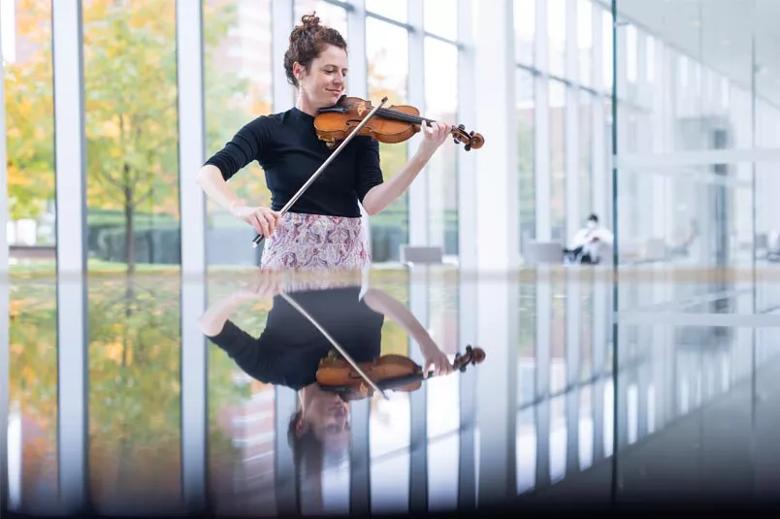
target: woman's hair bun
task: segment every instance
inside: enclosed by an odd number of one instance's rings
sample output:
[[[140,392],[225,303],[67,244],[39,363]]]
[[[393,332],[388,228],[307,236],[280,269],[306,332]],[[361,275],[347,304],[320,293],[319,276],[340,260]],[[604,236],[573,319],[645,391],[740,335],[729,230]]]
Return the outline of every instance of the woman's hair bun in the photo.
[[[304,30],[317,29],[320,25],[320,19],[316,16],[316,12],[314,12],[310,15],[306,15],[302,16],[301,20],[302,24]]]

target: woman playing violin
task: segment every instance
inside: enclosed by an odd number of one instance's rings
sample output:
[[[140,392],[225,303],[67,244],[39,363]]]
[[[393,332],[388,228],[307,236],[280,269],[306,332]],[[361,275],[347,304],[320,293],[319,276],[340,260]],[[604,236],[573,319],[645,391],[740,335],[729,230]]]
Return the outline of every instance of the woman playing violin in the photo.
[[[267,239],[260,264],[264,268],[359,268],[371,262],[362,237],[359,202],[369,215],[377,214],[402,195],[450,133],[450,125],[436,122],[422,126],[423,139],[416,153],[391,180],[384,182],[380,164],[378,143],[369,137],[357,136],[351,141],[287,213],[281,215],[280,210],[332,152],[316,135],[313,123],[319,109],[335,105],[345,91],[347,71],[347,44],[337,30],[319,24],[319,18],[313,14],[304,16],[292,32],[284,60],[285,72],[289,82],[296,87],[297,95],[295,106],[284,112],[258,117],[243,127],[224,148],[209,158],[199,172],[198,181],[207,195]],[[256,159],[263,168],[272,199],[271,207],[260,207],[237,197],[227,183],[234,173]]]

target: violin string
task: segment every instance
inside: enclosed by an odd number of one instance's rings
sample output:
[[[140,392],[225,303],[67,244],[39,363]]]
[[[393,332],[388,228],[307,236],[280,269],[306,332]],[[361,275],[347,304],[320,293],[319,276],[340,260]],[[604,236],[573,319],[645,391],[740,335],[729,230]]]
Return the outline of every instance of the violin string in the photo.
[[[410,123],[421,124],[424,122],[436,122],[435,120],[414,116],[400,112],[392,110],[386,109],[380,109],[376,114],[384,117]]]

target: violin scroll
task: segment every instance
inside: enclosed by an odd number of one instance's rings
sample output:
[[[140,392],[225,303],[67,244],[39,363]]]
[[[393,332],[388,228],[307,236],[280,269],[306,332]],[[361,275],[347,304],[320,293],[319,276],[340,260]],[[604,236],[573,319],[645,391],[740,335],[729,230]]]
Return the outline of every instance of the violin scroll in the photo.
[[[465,354],[456,353],[453,363],[453,367],[461,372],[465,372],[467,366],[470,365],[480,364],[485,360],[486,355],[483,349],[478,347],[472,348],[472,345],[467,345]]]
[[[452,127],[451,132],[452,135],[456,144],[463,143],[465,151],[469,151],[472,149],[478,149],[482,147],[484,143],[484,139],[482,135],[473,131],[466,132],[465,125],[461,124],[460,125]]]

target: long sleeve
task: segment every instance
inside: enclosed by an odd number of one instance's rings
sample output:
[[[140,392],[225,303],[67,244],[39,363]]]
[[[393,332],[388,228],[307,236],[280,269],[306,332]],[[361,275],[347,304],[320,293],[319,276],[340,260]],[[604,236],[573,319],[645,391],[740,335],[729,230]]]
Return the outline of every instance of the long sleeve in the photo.
[[[225,146],[206,161],[205,165],[213,165],[217,167],[225,180],[231,178],[236,172],[254,160],[260,160],[263,152],[269,141],[269,125],[271,121],[268,117],[263,116],[255,119],[241,128]]]
[[[377,141],[369,137],[357,137],[356,139],[364,142],[357,142],[360,147],[357,153],[355,173],[356,177],[355,182],[356,193],[359,200],[362,202],[365,196],[371,188],[383,183],[383,177],[380,165],[379,148]]]
[[[262,381],[268,381],[272,375],[269,371],[270,363],[259,340],[254,338],[236,326],[232,321],[228,320],[223,327],[222,331],[209,339],[226,352],[236,363],[241,369],[251,376]]]

